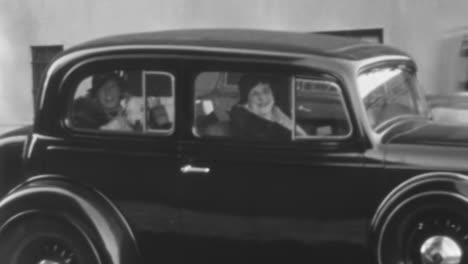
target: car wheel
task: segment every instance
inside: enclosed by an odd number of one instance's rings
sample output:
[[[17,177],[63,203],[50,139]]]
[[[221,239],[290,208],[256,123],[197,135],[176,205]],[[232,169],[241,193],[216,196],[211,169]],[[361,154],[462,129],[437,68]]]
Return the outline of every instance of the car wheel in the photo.
[[[388,222],[382,234],[378,247],[379,264],[395,263],[404,264],[468,264],[468,214],[466,204],[457,202],[447,203],[439,203],[426,200],[425,206],[412,207],[414,206],[401,207]]]
[[[446,212],[444,213],[429,213],[420,217],[410,225],[407,232],[408,236],[405,255],[408,263],[432,264],[439,263],[456,264],[467,263],[468,229],[468,221],[461,216],[453,213]]]
[[[46,215],[34,214],[24,214],[9,221],[0,231],[0,260],[2,263],[19,264],[101,264],[99,258],[94,246],[78,227],[59,217]]]

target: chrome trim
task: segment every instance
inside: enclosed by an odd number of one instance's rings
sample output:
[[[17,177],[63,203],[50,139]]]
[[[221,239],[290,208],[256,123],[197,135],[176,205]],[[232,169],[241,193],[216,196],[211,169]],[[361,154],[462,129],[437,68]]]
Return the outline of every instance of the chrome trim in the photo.
[[[423,264],[459,264],[463,256],[463,251],[460,245],[453,239],[451,237],[438,235],[440,236],[433,236],[425,240],[420,249],[421,259]]]
[[[382,251],[381,253],[383,234],[384,234],[387,227],[387,226],[397,212],[405,205],[419,198],[434,195],[443,195],[457,199],[458,199],[468,204],[468,198],[458,194],[450,192],[444,191],[430,191],[428,192],[420,193],[406,199],[402,202],[396,207],[392,211],[385,221],[379,234],[379,237],[377,243],[377,255],[378,263],[381,264],[385,264],[382,260]]]
[[[28,148],[26,154],[25,158],[28,160],[30,160],[32,156],[32,153],[35,146],[36,148],[36,141],[38,140],[39,136],[35,134],[32,134],[30,141],[27,147]]]
[[[351,119],[348,106],[345,101],[341,87],[337,83],[330,81],[322,80],[312,77],[296,77],[293,79],[298,80],[309,81],[317,83],[327,84],[336,88],[339,94],[341,104],[344,110],[349,128],[349,132],[345,135],[329,136],[316,136],[312,135],[302,136],[296,136],[296,139],[304,140],[313,139],[317,139],[322,140],[331,139],[333,140],[338,139],[342,140],[351,137],[354,130],[353,125],[352,127]],[[294,96],[293,100],[295,104],[296,98],[296,88],[294,85]],[[293,110],[295,115],[296,108],[294,108]]]
[[[44,140],[58,141],[62,141],[63,142],[64,140],[60,138],[50,136],[46,136],[41,134],[33,133],[30,139],[30,141],[25,148],[27,147],[26,158],[27,159],[31,159],[33,150],[36,145],[36,141],[43,139]]]
[[[181,172],[185,174],[191,173],[206,174],[210,172],[210,168],[208,167],[201,167],[193,166],[190,164],[189,164],[182,166],[180,169]]]
[[[59,264],[61,263],[56,261],[50,260],[40,260],[42,261],[38,262],[38,264]]]
[[[147,101],[146,78],[146,71],[143,70],[141,74],[142,82],[142,95],[144,102],[144,119],[143,128],[143,132],[146,131],[147,127],[147,120],[149,116],[146,111],[147,111]]]
[[[294,75],[291,78],[291,85],[290,89],[292,90],[290,98],[291,102],[291,116],[293,123],[293,131],[291,131],[292,135],[292,141],[295,141],[296,139],[296,99],[296,79]]]

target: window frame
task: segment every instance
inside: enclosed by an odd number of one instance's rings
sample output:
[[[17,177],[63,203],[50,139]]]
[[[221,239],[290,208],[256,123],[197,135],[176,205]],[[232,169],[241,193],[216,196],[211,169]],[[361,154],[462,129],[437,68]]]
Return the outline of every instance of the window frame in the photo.
[[[336,88],[339,93],[341,105],[344,109],[344,111],[349,129],[348,133],[344,135],[316,135],[298,136],[294,130],[292,136],[292,141],[297,141],[320,140],[344,140],[352,137],[354,131],[349,111],[349,107],[346,102],[343,90],[339,84],[333,81],[307,76],[296,75],[292,77],[292,83],[291,110],[291,117],[293,120],[293,125],[295,128],[297,124],[296,115],[296,82],[299,80],[317,82],[330,85]]]
[[[327,78],[314,77],[309,75],[303,75],[290,72],[284,72],[285,76],[289,79],[290,84],[288,88],[289,89],[288,93],[290,98],[290,118],[292,119],[294,128],[297,125],[295,108],[296,104],[296,81],[300,79],[328,84],[336,88],[339,94],[340,98],[339,98],[341,105],[344,109],[347,124],[349,129],[346,135],[318,135],[298,136],[295,131],[291,131],[291,138],[287,141],[264,141],[266,142],[285,143],[311,141],[309,142],[317,141],[321,141],[325,142],[330,141],[340,141],[350,139],[354,132],[354,128],[350,113],[349,106],[346,101],[342,87],[337,82]],[[196,123],[195,109],[196,105],[196,100],[198,100],[195,96],[196,93],[195,88],[195,79],[201,74],[208,72],[216,72],[220,73],[223,79],[230,72],[242,72],[236,68],[226,67],[228,68],[221,68],[215,69],[211,68],[207,69],[201,69],[195,72],[190,80],[190,85],[193,93],[191,99],[193,105],[192,114],[193,112],[191,130],[192,136],[198,139],[221,140],[235,140],[238,142],[257,142],[257,140],[238,140],[231,136],[207,135],[201,135],[197,132],[198,130]],[[261,68],[261,70],[250,69],[243,72],[247,72],[256,73],[254,72],[269,74]]]
[[[356,75],[356,79],[362,74],[377,68],[387,68],[400,67],[404,70],[414,75],[416,82],[418,82],[418,70],[416,66],[413,61],[402,59],[392,59],[369,64],[364,66],[360,68]],[[358,105],[362,110],[364,114],[364,117],[362,117],[367,123],[372,134],[380,134],[384,131],[396,121],[408,118],[414,118],[418,116],[414,115],[400,115],[387,120],[375,127],[372,127],[364,104],[360,96],[359,87],[357,87],[356,92],[359,99]],[[429,115],[430,110],[424,98],[424,94],[419,84],[417,84],[415,88],[418,96],[421,96],[422,101],[426,116]]]
[[[60,119],[61,127],[69,133],[94,136],[99,135],[105,135],[105,137],[114,137],[118,136],[129,137],[145,137],[157,135],[166,137],[173,136],[176,130],[177,109],[176,86],[176,69],[172,66],[167,66],[168,58],[156,56],[152,57],[145,56],[143,58],[137,55],[113,55],[111,56],[103,56],[87,59],[77,64],[68,70],[61,82],[59,90],[63,90],[64,105]],[[132,131],[105,130],[82,128],[76,127],[71,124],[70,117],[75,94],[81,81],[97,73],[111,72],[116,70],[130,72],[140,72],[143,79],[143,72],[148,71],[164,73],[171,77],[171,89],[174,99],[174,121],[171,130],[157,131],[154,130]],[[147,122],[147,114],[145,113],[145,127]],[[146,99],[143,89],[143,82],[142,85],[142,93]],[[145,99],[145,112],[147,103]],[[161,60],[155,63],[153,61]]]
[[[170,135],[174,133],[175,127],[176,106],[175,89],[175,76],[168,72],[163,71],[147,70],[142,70],[142,90],[145,100],[144,99],[145,110],[145,114],[147,114],[148,107],[147,94],[146,78],[146,74],[155,74],[159,75],[168,76],[170,80],[171,86],[171,91],[173,103],[173,112],[172,114],[174,118],[170,129],[154,129],[148,128],[148,117],[150,116],[145,116],[145,120],[143,128],[144,130],[141,134],[166,134]]]
[[[232,140],[236,142],[263,142],[288,143],[293,142],[293,134],[291,130],[291,136],[288,141],[284,141],[266,140],[262,141],[254,140],[241,140],[229,135],[225,136],[213,135],[201,135],[198,132],[198,128],[196,124],[196,99],[195,81],[197,77],[201,74],[209,72],[216,72],[220,74],[221,78],[220,82],[225,86],[233,89],[237,85],[227,84],[226,77],[230,72],[235,73],[249,73],[270,74],[273,76],[277,70],[269,72],[266,69],[273,67],[269,64],[265,64],[259,63],[263,65],[259,70],[250,66],[248,70],[238,65],[234,66],[220,67],[207,67],[199,68],[195,71],[191,71],[191,77],[189,80],[190,85],[192,94],[190,99],[192,104],[191,131],[192,136],[198,139],[207,140]],[[292,97],[291,90],[291,83],[294,78],[294,74],[289,69],[288,71],[280,72],[288,79],[289,87],[288,93],[290,98]],[[241,65],[246,62],[240,62]],[[291,116],[292,119],[292,113]]]

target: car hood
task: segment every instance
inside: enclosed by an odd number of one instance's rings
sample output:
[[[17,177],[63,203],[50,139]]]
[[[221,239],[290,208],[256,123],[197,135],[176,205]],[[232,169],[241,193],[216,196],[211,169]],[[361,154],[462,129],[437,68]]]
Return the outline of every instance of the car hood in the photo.
[[[400,168],[411,168],[411,170],[407,171],[408,175],[413,175],[415,169],[421,172],[426,171],[454,171],[468,173],[468,164],[466,160],[468,156],[468,126],[464,126],[435,123],[431,121],[425,121],[421,122],[408,122],[392,129],[387,132],[383,141],[385,152],[385,162],[386,166],[404,166]]]
[[[425,123],[414,124],[413,127],[403,131],[394,131],[387,136],[386,144],[411,144],[416,145],[439,146],[462,147],[468,148],[468,124],[465,126],[448,124],[429,122],[423,122]]]

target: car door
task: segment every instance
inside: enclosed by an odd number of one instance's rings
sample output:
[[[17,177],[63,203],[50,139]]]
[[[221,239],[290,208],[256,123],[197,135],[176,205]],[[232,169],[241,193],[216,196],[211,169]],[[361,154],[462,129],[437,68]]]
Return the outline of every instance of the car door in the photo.
[[[326,250],[342,250],[346,253],[353,252],[357,248],[361,253],[365,252],[366,225],[378,201],[378,176],[381,166],[380,160],[364,160],[365,149],[360,139],[353,116],[349,110],[349,102],[341,86],[335,79],[316,72],[309,73],[304,77],[289,69],[270,65],[241,64],[230,67],[225,64],[216,70],[217,65],[200,70],[194,67],[190,80],[193,91],[192,98],[193,126],[181,141],[181,160],[178,181],[181,204],[184,210],[181,216],[183,229],[187,235],[205,239],[206,243],[216,242],[227,246],[217,250],[216,256],[225,255],[244,261],[251,258],[262,260],[290,255],[289,250],[294,247],[300,257],[320,258],[325,251],[316,245],[325,245]],[[243,76],[250,74],[268,75],[277,106],[296,128],[288,139],[238,138],[229,123],[234,108],[244,95],[240,94]],[[240,252],[232,249],[230,245],[244,245],[243,249],[254,248],[258,250]],[[192,257],[200,251],[189,251],[187,255]],[[306,131],[308,135],[300,133],[298,127]],[[329,256],[339,258],[343,255]]]
[[[151,259],[156,245],[176,231],[173,223],[178,211],[175,205],[176,201],[177,140],[175,107],[178,70],[178,62],[147,55],[144,60],[139,56],[114,56],[98,57],[81,63],[79,67],[70,72],[63,82],[61,100],[56,100],[63,103],[63,123],[60,128],[62,136],[49,143],[42,156],[43,167],[47,170],[40,172],[64,175],[94,188],[108,197],[117,205],[130,224],[136,235],[145,258]],[[101,90],[94,91],[108,84],[107,76],[120,79],[113,84],[122,87],[118,99],[118,109],[115,113],[101,111],[98,105],[101,101],[112,101],[112,94],[104,94],[101,99],[97,97]],[[161,252],[171,252],[159,246]],[[160,259],[165,254],[157,254]],[[109,120],[102,121],[107,115]]]

